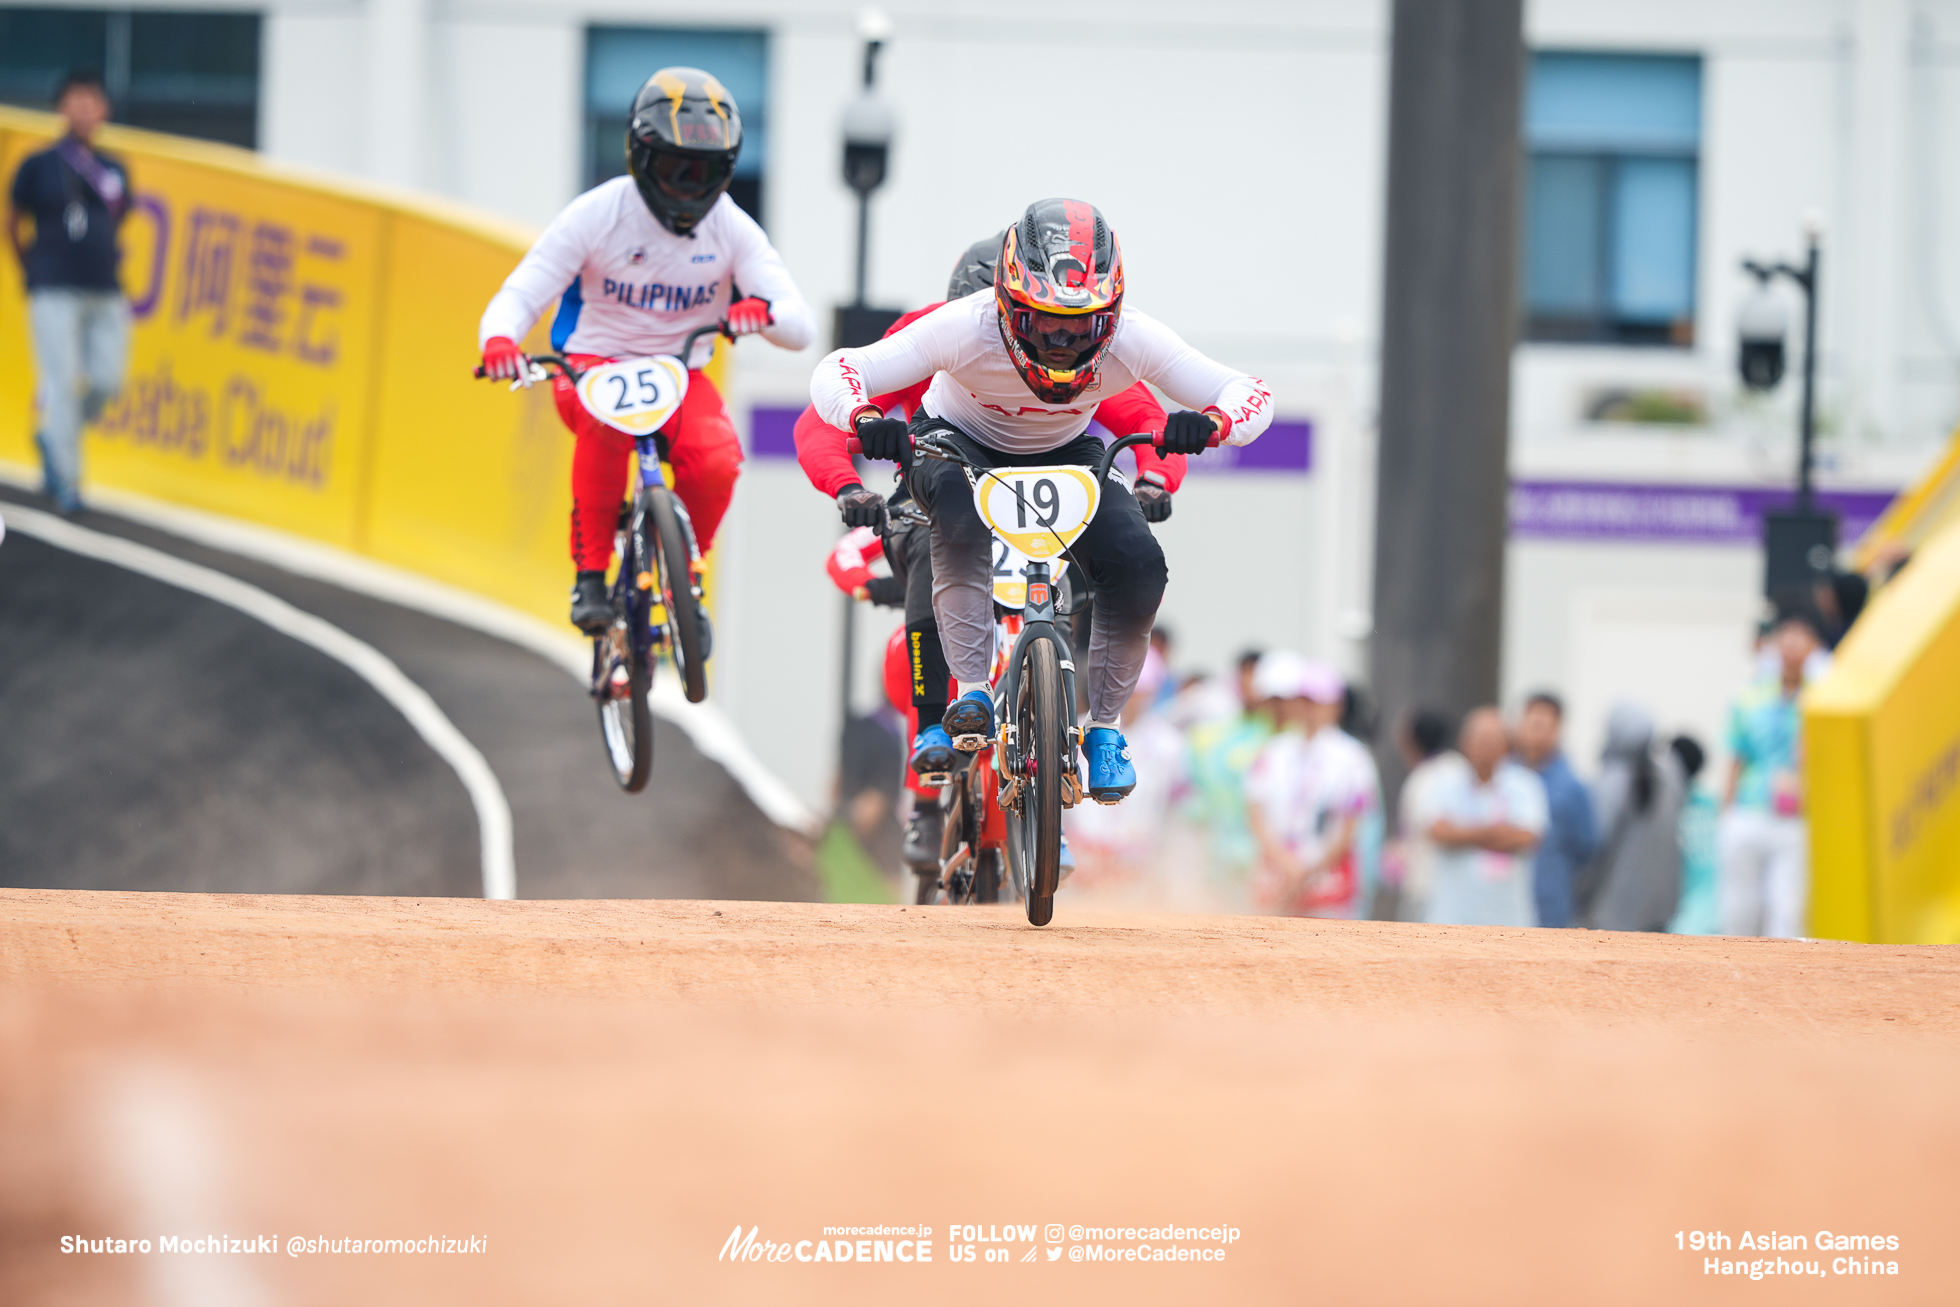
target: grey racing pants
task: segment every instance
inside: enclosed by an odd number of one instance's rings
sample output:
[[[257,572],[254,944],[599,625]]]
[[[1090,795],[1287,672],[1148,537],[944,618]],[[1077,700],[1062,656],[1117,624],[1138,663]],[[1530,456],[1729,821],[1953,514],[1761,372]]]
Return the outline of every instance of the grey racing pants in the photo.
[[[1148,640],[1168,577],[1164,556],[1132,494],[1113,478],[1105,483],[1095,517],[1066,552],[1073,568],[1079,568],[1092,582],[1096,598],[1089,639],[1087,692],[1083,702],[1093,722],[1114,723],[1134,691],[1148,650]],[[907,474],[913,495],[932,520],[933,606],[951,675],[965,682],[985,682],[989,677],[993,648],[993,538],[977,510],[965,471],[954,462],[917,458]],[[1088,433],[1058,449],[1030,455],[1010,454],[985,446],[922,410],[911,423],[914,434],[929,430],[949,433],[971,460],[984,467],[1068,464],[1095,468],[1104,453],[1103,443]]]

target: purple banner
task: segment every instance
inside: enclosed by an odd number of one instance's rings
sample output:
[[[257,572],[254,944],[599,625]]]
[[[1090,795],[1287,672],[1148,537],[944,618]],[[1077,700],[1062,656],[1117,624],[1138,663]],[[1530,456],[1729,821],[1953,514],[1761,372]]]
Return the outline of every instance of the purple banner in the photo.
[[[1514,538],[1752,544],[1762,541],[1764,513],[1794,506],[1794,491],[1784,488],[1545,481],[1516,481],[1509,494],[1510,532]],[[1819,507],[1839,514],[1839,540],[1846,543],[1859,537],[1892,501],[1895,492],[1819,490],[1814,497]]]
[[[775,458],[792,459],[796,457],[793,434],[794,425],[802,411],[802,407],[758,407],[751,408],[751,446],[749,452],[750,457],[766,459]]]
[[[1221,446],[1189,459],[1186,467],[1189,474],[1228,473],[1273,473],[1306,474],[1312,469],[1312,424],[1308,420],[1275,420],[1256,441],[1243,447]]]
[[[1312,423],[1302,420],[1276,420],[1256,442],[1244,447],[1220,447],[1188,461],[1191,473],[1222,473],[1226,472],[1307,474],[1312,468]],[[760,459],[794,459],[795,453],[793,430],[801,408],[755,406],[751,410],[751,441],[749,456]],[[1092,423],[1090,430],[1107,441],[1108,433],[1099,425]]]

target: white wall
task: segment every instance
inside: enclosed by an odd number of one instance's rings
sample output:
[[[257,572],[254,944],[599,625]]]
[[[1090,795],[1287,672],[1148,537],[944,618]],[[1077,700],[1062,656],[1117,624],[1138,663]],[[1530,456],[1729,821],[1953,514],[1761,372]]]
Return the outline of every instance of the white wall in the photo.
[[[896,29],[880,63],[881,89],[900,115],[890,181],[873,206],[872,298],[903,307],[938,298],[955,254],[1042,194],[1077,193],[1101,204],[1123,241],[1133,302],[1170,322],[1200,348],[1272,381],[1281,415],[1315,422],[1315,470],[1309,478],[1194,478],[1162,536],[1174,570],[1164,612],[1190,665],[1218,667],[1243,644],[1291,644],[1359,671],[1366,656],[1388,5],[1382,0],[1222,0],[1195,11],[1183,1],[908,0],[887,4]],[[1526,35],[1533,46],[1701,53],[1705,67],[1698,341],[1691,350],[1522,346],[1514,369],[1514,473],[1521,477],[1781,485],[1793,469],[1794,383],[1765,401],[1736,392],[1732,340],[1743,255],[1795,256],[1803,211],[1821,208],[1828,223],[1823,310],[1824,483],[1896,487],[1926,461],[1960,407],[1960,0],[1531,0]],[[426,186],[540,224],[579,187],[584,30],[590,22],[756,26],[771,31],[771,136],[766,199],[771,235],[820,314],[848,294],[856,203],[839,179],[838,119],[858,86],[857,4],[825,0],[736,0],[709,13],[667,0],[450,0],[427,7],[426,101],[406,116],[432,137],[415,149],[381,151],[367,116],[373,70],[401,51],[375,49],[411,0],[272,0],[268,22],[263,138],[270,154],[376,173],[416,157]],[[1543,684],[1567,689],[1582,745],[1620,678],[1639,682],[1662,715],[1710,730],[1708,684],[1660,655],[1621,667],[1616,650],[1699,648],[1716,663],[1717,629],[1752,612],[1761,566],[1751,549],[1519,542],[1510,549],[1506,692]],[[818,801],[829,783],[838,605],[819,570],[836,518],[791,464],[754,461],[747,470],[725,533],[716,696],[802,794]],[[1716,421],[1685,433],[1586,424],[1580,406],[1594,389],[1627,385],[1702,389]],[[750,404],[800,404],[817,350],[791,356],[751,341],[740,348],[730,404],[743,426]],[[882,618],[861,618],[859,696],[873,701]],[[1690,635],[1654,617],[1656,591],[1682,593]]]
[[[1607,713],[1622,698],[1638,702],[1656,715],[1662,730],[1693,732],[1710,753],[1710,777],[1727,764],[1723,734],[1726,704],[1750,677],[1754,625],[1759,616],[1762,555],[1757,548],[1713,545],[1593,543],[1513,540],[1508,551],[1503,690],[1506,703],[1515,705],[1531,692],[1549,688],[1566,700],[1568,753],[1582,774],[1597,767]]]

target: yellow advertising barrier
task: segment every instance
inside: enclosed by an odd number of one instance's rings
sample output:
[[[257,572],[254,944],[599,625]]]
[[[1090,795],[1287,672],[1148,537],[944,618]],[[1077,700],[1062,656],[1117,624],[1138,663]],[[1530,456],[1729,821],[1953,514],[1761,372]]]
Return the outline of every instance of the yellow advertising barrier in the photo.
[[[1852,548],[1851,567],[1863,573],[1880,561],[1880,552],[1889,549],[1912,550],[1951,521],[1960,521],[1960,427],[1956,427],[1941,458],[1923,475],[1917,484],[1900,494]]]
[[[1924,542],[1895,580],[1881,590],[1837,651],[1832,671],[1803,695],[1804,735],[1812,862],[1811,931],[1816,936],[1886,943],[1960,943],[1960,521]]]
[[[108,128],[102,142],[130,165],[135,199],[123,233],[123,280],[135,320],[126,386],[87,433],[84,484],[109,486],[293,532],[423,573],[556,622],[563,621],[572,445],[544,386],[518,393],[473,379],[477,318],[536,233],[446,202],[267,162],[251,152],[124,128]],[[0,264],[0,460],[37,465],[27,316],[19,266],[8,257]],[[0,169],[10,179],[22,158],[54,140],[56,118],[0,107]],[[542,326],[526,342],[534,352],[547,347]]]

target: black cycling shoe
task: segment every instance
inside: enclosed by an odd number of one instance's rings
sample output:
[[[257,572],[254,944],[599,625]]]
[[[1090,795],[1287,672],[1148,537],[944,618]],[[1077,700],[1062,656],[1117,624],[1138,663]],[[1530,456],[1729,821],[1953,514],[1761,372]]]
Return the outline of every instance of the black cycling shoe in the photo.
[[[570,622],[586,634],[595,636],[603,633],[612,624],[613,612],[604,571],[581,571],[577,575],[571,594]]]
[[[915,808],[907,827],[902,847],[902,859],[908,867],[916,871],[935,871],[939,868],[944,826],[944,814],[936,802],[922,800]]]

